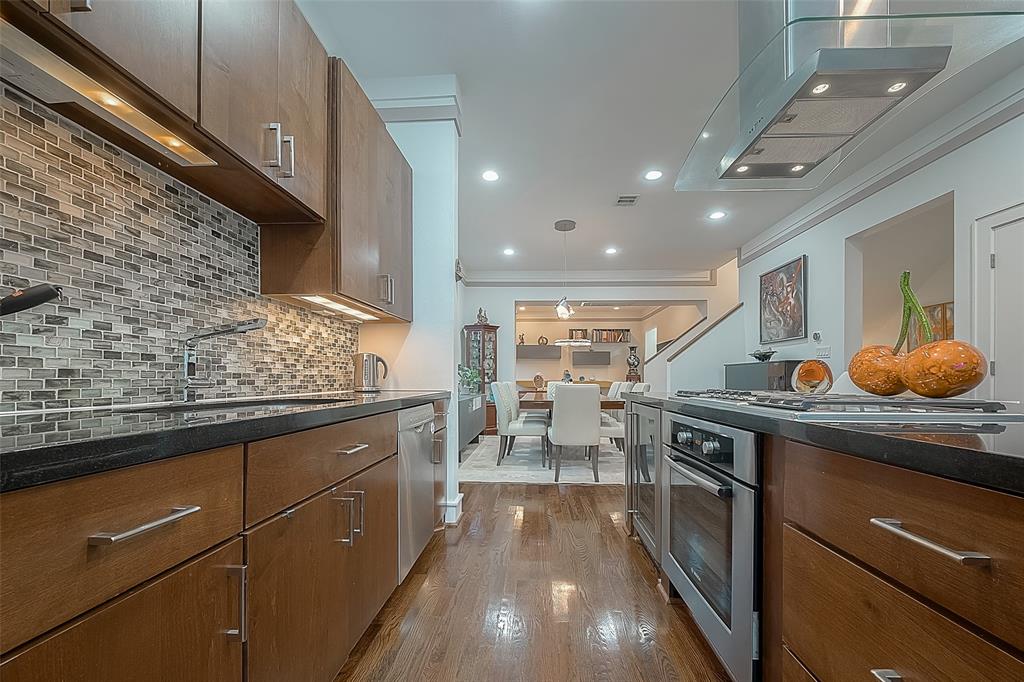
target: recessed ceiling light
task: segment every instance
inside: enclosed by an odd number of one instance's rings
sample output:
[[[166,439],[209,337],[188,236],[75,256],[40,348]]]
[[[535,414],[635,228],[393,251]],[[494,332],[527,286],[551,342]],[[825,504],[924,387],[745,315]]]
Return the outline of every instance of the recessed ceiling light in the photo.
[[[710,138],[711,134],[707,131],[702,131],[701,136],[701,138],[706,139]]]
[[[618,249],[615,247],[609,247],[605,249],[605,253],[608,255],[614,255],[618,253]]]
[[[797,172],[801,171],[806,167],[802,164],[796,164],[798,165],[794,165],[791,169],[792,172]]]
[[[485,170],[482,174],[482,179],[488,182],[494,182],[498,180],[500,176],[496,171],[492,170]]]
[[[708,218],[715,221],[723,219],[727,215],[725,211],[717,210],[708,214]]]
[[[504,255],[509,256],[511,256],[515,254],[515,250],[511,248],[505,248],[503,251]]]
[[[830,86],[828,83],[820,83],[812,88],[812,94],[821,94],[828,90]]]
[[[663,172],[659,170],[650,170],[645,173],[644,178],[649,181],[654,181],[659,179],[663,176]]]
[[[896,93],[902,90],[907,86],[907,82],[896,82],[891,85],[888,89],[888,93]]]
[[[736,167],[736,172],[739,173],[744,173],[748,171],[749,170],[749,166],[743,165]]]

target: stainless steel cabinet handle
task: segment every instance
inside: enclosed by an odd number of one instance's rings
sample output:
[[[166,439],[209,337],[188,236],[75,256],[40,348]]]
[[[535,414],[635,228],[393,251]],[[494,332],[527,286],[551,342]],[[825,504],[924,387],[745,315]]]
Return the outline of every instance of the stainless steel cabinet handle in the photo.
[[[358,443],[353,445],[338,449],[335,454],[342,455],[352,455],[369,448],[371,446],[368,444],[362,443]]]
[[[366,493],[362,490],[350,490],[342,492],[344,495],[353,496],[359,496],[359,525],[352,528],[352,535],[358,535],[363,536],[365,528],[365,505]]]
[[[281,123],[270,123],[263,126],[264,134],[264,144],[266,144],[266,134],[269,132],[273,137],[273,141],[270,146],[274,153],[272,157],[268,159],[265,158],[261,160],[261,166],[277,168],[281,166],[282,153]]]
[[[153,530],[173,523],[191,514],[201,511],[201,507],[192,505],[188,506],[177,506],[172,508],[172,513],[162,518],[143,524],[139,526],[119,533],[103,532],[88,536],[88,544],[92,546],[104,546],[119,543]]]
[[[991,557],[977,552],[953,550],[938,544],[920,535],[913,533],[902,528],[902,521],[897,519],[876,517],[869,520],[871,524],[888,531],[902,538],[933,551],[962,565],[990,565]]]
[[[875,678],[881,682],[898,682],[904,678],[894,670],[890,669],[872,669],[870,672]]]
[[[388,277],[388,292],[387,303],[391,305],[395,304],[395,281],[393,276],[389,274]]]
[[[433,441],[432,456],[431,460],[433,464],[441,464],[443,460],[442,451],[442,446],[444,442],[442,439],[434,439]]]
[[[291,178],[295,177],[295,143],[293,134],[281,137],[282,153],[282,169],[278,176],[282,178]],[[284,154],[284,146],[287,145],[287,154]],[[283,165],[284,158],[288,161],[287,165]]]
[[[720,484],[719,482],[683,467],[671,459],[666,459],[666,461],[672,469],[705,491],[722,498],[732,497],[732,486]]]
[[[230,575],[236,575],[239,579],[239,611],[238,615],[239,621],[239,628],[227,630],[226,633],[229,637],[242,643],[247,642],[247,565],[230,565],[226,567]]]
[[[387,303],[389,298],[390,275],[384,274],[378,274],[379,286],[379,298],[382,302]]]
[[[351,497],[333,497],[332,499],[348,504],[349,520],[349,529],[347,538],[339,538],[335,541],[347,546],[351,546],[354,544],[355,524],[354,514],[355,510],[355,498]]]

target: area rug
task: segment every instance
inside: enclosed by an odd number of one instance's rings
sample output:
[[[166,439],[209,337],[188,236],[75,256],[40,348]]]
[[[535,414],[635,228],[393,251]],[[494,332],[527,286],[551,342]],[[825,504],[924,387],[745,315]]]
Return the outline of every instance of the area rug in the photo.
[[[470,444],[463,452],[463,459],[459,471],[459,481],[475,482],[522,483],[554,483],[554,470],[542,467],[540,437],[517,437],[512,453],[507,455],[500,466],[496,465],[499,436],[481,436],[479,444]],[[585,448],[564,448],[559,483],[594,484],[591,461],[584,459]],[[599,453],[599,484],[624,484],[625,456],[604,438]]]

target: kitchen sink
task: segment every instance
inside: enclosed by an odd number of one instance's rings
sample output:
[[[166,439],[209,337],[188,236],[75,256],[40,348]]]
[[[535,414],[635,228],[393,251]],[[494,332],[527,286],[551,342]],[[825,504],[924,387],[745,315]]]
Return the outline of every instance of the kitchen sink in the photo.
[[[125,408],[117,411],[136,413],[192,413],[206,411],[239,411],[253,409],[267,409],[308,406],[324,404],[352,402],[350,399],[326,398],[277,398],[277,399],[221,401],[209,402],[187,402],[179,401],[155,405],[151,404]]]

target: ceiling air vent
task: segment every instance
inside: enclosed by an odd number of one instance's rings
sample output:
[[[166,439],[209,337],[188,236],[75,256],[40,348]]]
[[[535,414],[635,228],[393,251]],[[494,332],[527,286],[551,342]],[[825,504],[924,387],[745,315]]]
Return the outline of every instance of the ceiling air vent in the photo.
[[[618,196],[616,203],[616,206],[623,207],[631,207],[636,205],[639,199],[639,194],[623,194]]]

